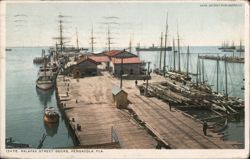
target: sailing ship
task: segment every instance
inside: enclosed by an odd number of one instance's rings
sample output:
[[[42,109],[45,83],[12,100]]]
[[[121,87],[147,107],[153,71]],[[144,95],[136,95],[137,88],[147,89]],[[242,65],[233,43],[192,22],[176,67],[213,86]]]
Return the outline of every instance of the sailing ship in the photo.
[[[221,47],[218,48],[218,49],[223,51],[224,52],[232,52],[237,48],[233,45],[235,44],[233,42],[231,46],[226,42],[224,42]]]

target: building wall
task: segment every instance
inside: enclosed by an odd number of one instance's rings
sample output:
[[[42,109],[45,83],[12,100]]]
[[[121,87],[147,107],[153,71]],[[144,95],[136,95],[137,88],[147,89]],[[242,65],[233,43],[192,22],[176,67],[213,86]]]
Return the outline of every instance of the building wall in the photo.
[[[140,70],[141,64],[123,64],[123,74],[134,75],[138,75],[140,74]],[[113,66],[113,73],[117,75],[120,75],[121,68],[121,64],[116,64],[114,65]]]
[[[96,75],[97,73],[97,66],[96,64],[89,61],[85,61],[81,63],[77,65],[76,65],[71,69],[75,70],[73,72],[75,73],[79,71],[80,73],[80,77],[82,77],[88,75]]]

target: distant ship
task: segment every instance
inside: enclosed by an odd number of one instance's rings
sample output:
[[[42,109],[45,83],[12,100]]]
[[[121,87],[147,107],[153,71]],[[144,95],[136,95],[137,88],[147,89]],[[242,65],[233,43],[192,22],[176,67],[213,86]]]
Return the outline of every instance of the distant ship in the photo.
[[[240,44],[239,49],[235,50],[238,52],[245,52],[245,50],[243,46],[242,45],[242,41],[240,41]]]
[[[228,46],[230,45],[226,42],[224,42],[221,47],[218,48],[218,49],[223,51],[224,52],[232,52],[237,48],[233,45],[235,44],[233,42],[231,46]]]
[[[154,43],[151,47],[146,48],[144,47],[145,48],[136,47],[136,51],[166,51],[164,50],[168,51],[172,51],[172,47],[170,47],[164,48],[163,46],[163,48],[155,46],[154,47]]]
[[[8,48],[4,49],[7,51],[12,51],[12,49]]]

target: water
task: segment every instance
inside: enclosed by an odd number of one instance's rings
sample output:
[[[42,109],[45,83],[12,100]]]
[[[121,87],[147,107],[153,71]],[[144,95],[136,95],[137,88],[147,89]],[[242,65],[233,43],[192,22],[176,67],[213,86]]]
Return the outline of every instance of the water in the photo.
[[[41,50],[47,48],[12,48],[12,51],[6,52],[6,133],[6,137],[11,137],[15,140],[20,142],[29,144],[36,147],[44,132],[48,135],[43,145],[43,148],[69,147],[74,145],[71,132],[67,129],[67,125],[61,117],[61,119],[58,126],[56,126],[52,129],[45,125],[43,119],[43,109],[45,104],[56,107],[55,91],[54,90],[47,92],[39,91],[35,86],[35,81],[37,77],[37,73],[39,66],[33,64],[33,58],[41,55]],[[228,63],[228,89],[229,95],[236,96],[244,99],[244,92],[240,88],[245,85],[243,81],[244,75],[244,64],[232,63]],[[238,141],[244,144],[244,118],[241,118],[240,121],[230,121],[228,128],[224,131],[228,140]],[[190,72],[196,73],[197,53],[202,53],[204,54],[209,52],[218,53],[223,56],[225,54],[218,51],[217,47],[190,47]],[[215,75],[216,61],[208,60],[204,60],[205,72],[205,78],[216,90],[216,77]],[[156,68],[159,64],[159,52],[140,52],[140,59],[147,61],[151,61],[151,68]],[[223,92],[224,88],[225,88],[223,80],[225,78],[224,73],[224,63],[220,61],[220,92]],[[186,69],[186,54],[181,54],[181,68],[184,72]],[[173,68],[173,60],[172,55],[168,53],[166,62],[168,66],[169,62]],[[182,52],[186,52],[186,48],[181,48]]]
[[[37,74],[39,66],[33,64],[33,58],[41,55],[42,48],[12,48],[12,51],[6,52],[6,120],[6,137],[12,137],[16,141],[23,143],[29,144],[35,147],[38,145],[39,141],[44,133],[48,135],[46,139],[43,144],[43,148],[69,147],[74,145],[74,142],[71,136],[72,135],[70,131],[68,131],[67,126],[62,118],[59,123],[59,125],[55,125],[53,128],[49,128],[43,121],[43,115],[44,105],[46,104],[50,106],[57,107],[54,90],[44,92],[36,88],[35,82],[37,78]]]
[[[240,63],[227,63],[228,93],[229,96],[234,96],[239,98],[244,99],[244,90],[241,90],[242,87],[244,87],[244,64]],[[221,52],[217,47],[207,46],[209,47],[204,47],[190,47],[190,53],[189,72],[196,74],[197,72],[197,67],[198,55],[215,55],[224,56],[224,55],[228,56],[232,56],[234,54],[231,52]],[[222,132],[226,134],[226,140],[237,141],[244,144],[244,112],[241,116],[240,120],[235,121],[229,120],[228,124],[228,128]],[[211,85],[213,90],[216,91],[217,80],[216,73],[217,68],[215,60],[205,60],[205,58],[203,62],[204,64],[204,80],[208,82],[209,85]],[[156,52],[144,51],[146,52],[140,51],[139,55],[142,60],[151,62],[150,67],[151,69],[159,68],[160,57],[160,53],[155,51]],[[218,89],[221,94],[225,94],[225,65],[224,61],[219,61],[219,85]],[[181,71],[185,72],[187,69],[187,47],[181,47]],[[174,68],[173,52],[168,52],[166,56],[166,70],[169,70],[170,68]],[[199,111],[195,111],[195,115],[205,118],[206,112]],[[178,57],[176,54],[176,68],[178,71]],[[196,82],[196,76],[192,76],[192,80]],[[233,56],[238,56],[241,54],[237,52]],[[163,53],[162,56],[162,61],[161,65],[163,68]],[[192,114],[194,111],[188,112]],[[212,52],[214,54],[208,54]],[[199,62],[202,63],[202,60]]]

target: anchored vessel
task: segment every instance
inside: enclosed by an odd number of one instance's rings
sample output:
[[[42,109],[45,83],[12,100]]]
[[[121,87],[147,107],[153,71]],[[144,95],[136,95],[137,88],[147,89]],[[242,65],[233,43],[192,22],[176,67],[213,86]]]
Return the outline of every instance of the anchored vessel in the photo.
[[[59,120],[59,114],[57,110],[53,107],[46,107],[44,111],[44,121],[48,123],[57,123]]]

